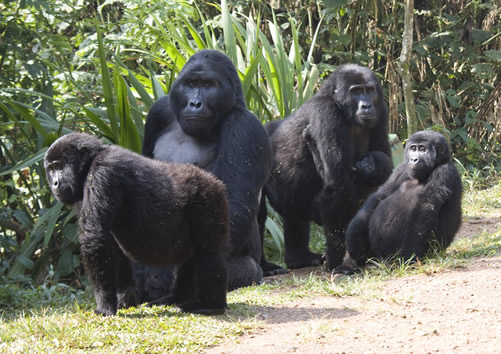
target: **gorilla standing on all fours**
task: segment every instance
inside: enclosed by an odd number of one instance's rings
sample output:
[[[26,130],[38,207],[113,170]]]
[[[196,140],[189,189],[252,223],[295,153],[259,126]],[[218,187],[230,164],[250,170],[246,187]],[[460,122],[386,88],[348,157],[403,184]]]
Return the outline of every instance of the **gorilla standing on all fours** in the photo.
[[[406,260],[423,257],[429,249],[429,241],[436,240],[443,249],[450,245],[461,224],[461,209],[462,183],[458,172],[451,158],[449,146],[442,134],[432,131],[420,131],[411,136],[406,143],[404,160],[395,170],[386,183],[367,199],[363,206],[348,226],[346,240],[349,257],[344,264],[336,269],[335,273],[351,274],[356,266],[362,266],[369,257],[383,258],[397,254]]]
[[[386,181],[392,170],[391,149],[387,137],[388,114],[381,87],[371,69],[358,65],[346,64],[334,71],[321,88],[313,97],[288,118],[271,122],[266,125],[273,151],[273,169],[265,188],[265,193],[273,207],[283,217],[285,245],[285,262],[290,269],[320,264],[321,256],[308,250],[310,221],[323,225],[327,242],[327,267],[332,270],[341,263],[345,254],[344,240],[345,228],[362,201],[378,186]],[[261,205],[260,222],[264,224],[265,208]]]
[[[226,185],[228,197],[230,217],[230,249],[228,259],[228,270],[229,290],[261,282],[263,274],[259,265],[261,250],[258,226],[256,218],[259,204],[259,198],[264,184],[271,170],[271,147],[266,133],[262,125],[254,115],[246,109],[240,80],[233,64],[227,56],[215,50],[202,50],[192,56],[183,68],[174,82],[168,95],[158,100],[151,109],[146,120],[143,154],[159,160],[194,164],[212,173]],[[139,281],[144,281],[144,289],[139,289],[146,295],[144,300],[149,300],[166,291],[155,278],[168,279],[169,272],[143,268],[138,274]]]
[[[212,175],[194,166],[155,161],[117,146],[106,145],[97,138],[86,134],[70,134],[61,137],[54,142],[45,155],[45,165],[48,183],[55,197],[63,203],[75,207],[79,215],[81,255],[89,278],[93,285],[97,307],[96,312],[105,315],[114,315],[118,309],[136,305],[134,281],[129,258],[137,262],[159,266],[174,264],[178,267],[169,304],[176,303],[182,311],[206,314],[219,314],[225,312],[226,302],[227,270],[224,256],[229,240],[227,199],[224,185]]]

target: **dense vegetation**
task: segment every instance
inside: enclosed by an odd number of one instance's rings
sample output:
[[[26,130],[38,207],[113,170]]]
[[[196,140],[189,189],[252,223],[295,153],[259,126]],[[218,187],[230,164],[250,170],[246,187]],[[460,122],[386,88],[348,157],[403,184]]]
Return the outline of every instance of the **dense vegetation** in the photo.
[[[155,100],[165,94],[188,57],[200,48],[215,48],[224,51],[239,69],[248,106],[263,122],[287,116],[313,94],[323,78],[338,65],[347,62],[361,63],[373,69],[382,82],[389,102],[392,132],[406,139],[406,122],[398,64],[401,49],[405,1],[360,0],[288,1],[253,1],[199,1],[125,0],[117,1],[41,0],[4,1],[0,5],[0,190],[2,201],[0,208],[0,276],[7,281],[34,281],[39,284],[65,281],[75,286],[80,286],[80,268],[74,213],[53,200],[47,187],[41,161],[48,146],[61,134],[71,131],[89,131],[135,151],[140,151],[145,115]],[[501,168],[501,20],[501,0],[416,1],[411,73],[413,78],[414,98],[420,128],[432,127],[449,135],[456,160],[466,173],[496,176]],[[270,221],[269,229],[279,244],[277,226]]]

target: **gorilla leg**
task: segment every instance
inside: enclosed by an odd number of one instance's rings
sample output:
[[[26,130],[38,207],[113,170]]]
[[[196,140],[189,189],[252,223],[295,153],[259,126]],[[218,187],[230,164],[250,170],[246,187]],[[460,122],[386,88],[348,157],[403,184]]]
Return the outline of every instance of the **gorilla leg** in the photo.
[[[324,227],[324,231],[326,238],[326,250],[327,270],[333,270],[342,263],[345,255],[345,233],[346,223],[327,223]]]
[[[237,252],[231,252],[227,260],[228,262],[228,290],[230,291],[240,287],[245,287],[253,284],[259,284],[262,280],[263,276],[263,272],[259,264],[259,260],[261,259],[261,244],[259,236],[259,230],[257,220],[250,224],[251,228],[249,232],[249,242],[243,247],[239,245],[234,245],[232,250],[237,250]],[[232,243],[235,241],[231,239]]]
[[[131,307],[132,306],[137,306],[138,300],[135,288],[135,283],[134,279],[132,266],[131,261],[121,252],[118,253],[117,258],[119,258],[118,265],[118,269],[117,300],[117,305],[118,309]]]
[[[196,266],[193,257],[191,260],[178,267],[175,273],[175,280],[172,286],[170,291],[172,295],[170,296],[164,297],[166,304],[170,304],[175,303],[179,305],[184,303],[194,301],[196,292],[195,282]]]
[[[209,256],[194,257],[190,262],[179,267],[175,284],[172,290],[174,303],[178,305],[182,312],[187,312],[199,314],[210,315],[223,314],[226,307],[226,287],[227,279],[225,259],[221,256]],[[198,298],[189,295],[197,293]]]
[[[242,256],[238,257],[229,258],[227,262],[228,274],[228,291],[234,290],[238,288],[248,286],[251,284],[259,284],[262,280],[263,276],[263,272],[260,266],[256,261],[256,260],[249,256]]]
[[[320,265],[322,261],[322,255],[314,253],[309,250],[309,244],[310,222],[298,221],[284,217],[283,220],[284,228],[285,250],[285,262],[290,270],[291,269],[304,268],[304,267]]]
[[[89,277],[94,288],[93,290],[97,306],[95,312],[106,316],[110,316],[115,314],[117,310],[117,278],[118,270],[117,253],[121,252],[110,234],[105,232],[97,232],[92,234],[85,232],[80,235],[79,239],[81,246],[81,255],[85,266],[85,270]]]

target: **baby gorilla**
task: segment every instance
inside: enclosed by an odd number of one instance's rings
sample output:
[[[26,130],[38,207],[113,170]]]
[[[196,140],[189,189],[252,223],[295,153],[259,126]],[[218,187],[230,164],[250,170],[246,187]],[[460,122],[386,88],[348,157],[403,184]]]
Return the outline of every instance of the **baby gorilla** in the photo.
[[[430,240],[436,240],[443,249],[450,245],[461,223],[461,211],[462,181],[452,160],[448,143],[440,133],[426,130],[418,132],[411,136],[406,143],[404,160],[394,171],[388,180],[374,193],[366,201],[349,225],[346,234],[346,242],[349,256],[342,265],[336,268],[335,273],[351,274],[356,266],[362,266],[369,257],[383,258],[396,254],[408,261],[422,257],[428,252]]]
[[[178,267],[169,303],[177,304],[183,312],[206,314],[223,314],[226,306],[227,272],[225,257],[229,236],[227,199],[224,184],[209,173],[191,165],[160,162],[144,157],[120,147],[105,144],[91,135],[74,133],[58,138],[45,155],[45,166],[49,185],[55,197],[64,204],[75,207],[79,214],[81,255],[84,261],[86,271],[93,285],[97,306],[96,313],[113,316],[119,308],[137,305],[130,259],[143,264],[158,266],[174,264]]]

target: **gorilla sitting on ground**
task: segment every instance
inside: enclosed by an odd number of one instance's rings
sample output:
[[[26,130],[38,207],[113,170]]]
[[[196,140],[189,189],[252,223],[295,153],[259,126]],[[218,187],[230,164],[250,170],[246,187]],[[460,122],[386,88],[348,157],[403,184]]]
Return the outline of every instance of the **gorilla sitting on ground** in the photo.
[[[363,206],[348,226],[346,237],[347,248],[350,256],[342,265],[336,269],[334,273],[352,274],[356,266],[363,266],[368,257],[376,257],[380,259],[396,254],[407,260],[423,257],[428,252],[430,240],[436,240],[443,249],[450,245],[461,224],[461,211],[462,181],[452,160],[448,143],[440,133],[429,131],[420,131],[411,136],[406,143],[404,160],[395,170],[386,183],[367,199]]]
[[[320,264],[321,256],[308,250],[310,225],[312,220],[323,226],[327,243],[327,267],[332,270],[341,263],[345,254],[344,238],[346,226],[355,214],[361,202],[381,184],[385,182],[392,170],[391,150],[387,136],[388,114],[382,89],[371,69],[359,65],[347,64],[336,69],[315,95],[291,116],[283,120],[273,121],[266,125],[273,149],[273,168],[264,190],[272,207],[281,215],[284,227],[285,249],[285,261],[288,268],[298,268]],[[266,217],[265,204],[262,200],[260,218],[262,226]]]
[[[263,274],[259,265],[261,250],[258,226],[256,219],[261,191],[271,169],[271,146],[263,126],[253,114],[247,110],[243,96],[241,83],[234,65],[228,57],[216,50],[202,50],[192,56],[183,68],[174,82],[168,95],[158,100],[151,109],[146,120],[143,154],[158,160],[194,164],[210,172],[226,185],[228,197],[230,217],[230,250],[227,258],[228,266],[228,286],[230,290],[260,282]],[[137,274],[144,287],[140,292],[146,295],[142,301],[151,301],[160,294],[168,292],[168,287],[161,287],[169,281],[169,270],[147,269],[142,268]]]
[[[76,208],[79,215],[81,253],[86,271],[93,286],[97,307],[96,312],[105,315],[114,315],[118,309],[136,305],[134,278],[128,257],[137,262],[156,266],[177,265],[177,273],[172,289],[169,304],[176,303],[182,311],[205,314],[220,314],[225,311],[226,303],[227,271],[224,256],[229,240],[228,213],[225,186],[212,175],[194,166],[177,164],[169,164],[147,158],[117,146],[106,145],[94,136],[74,133],[60,137],[49,149],[45,156],[45,165],[48,183],[55,197],[63,203]]]

